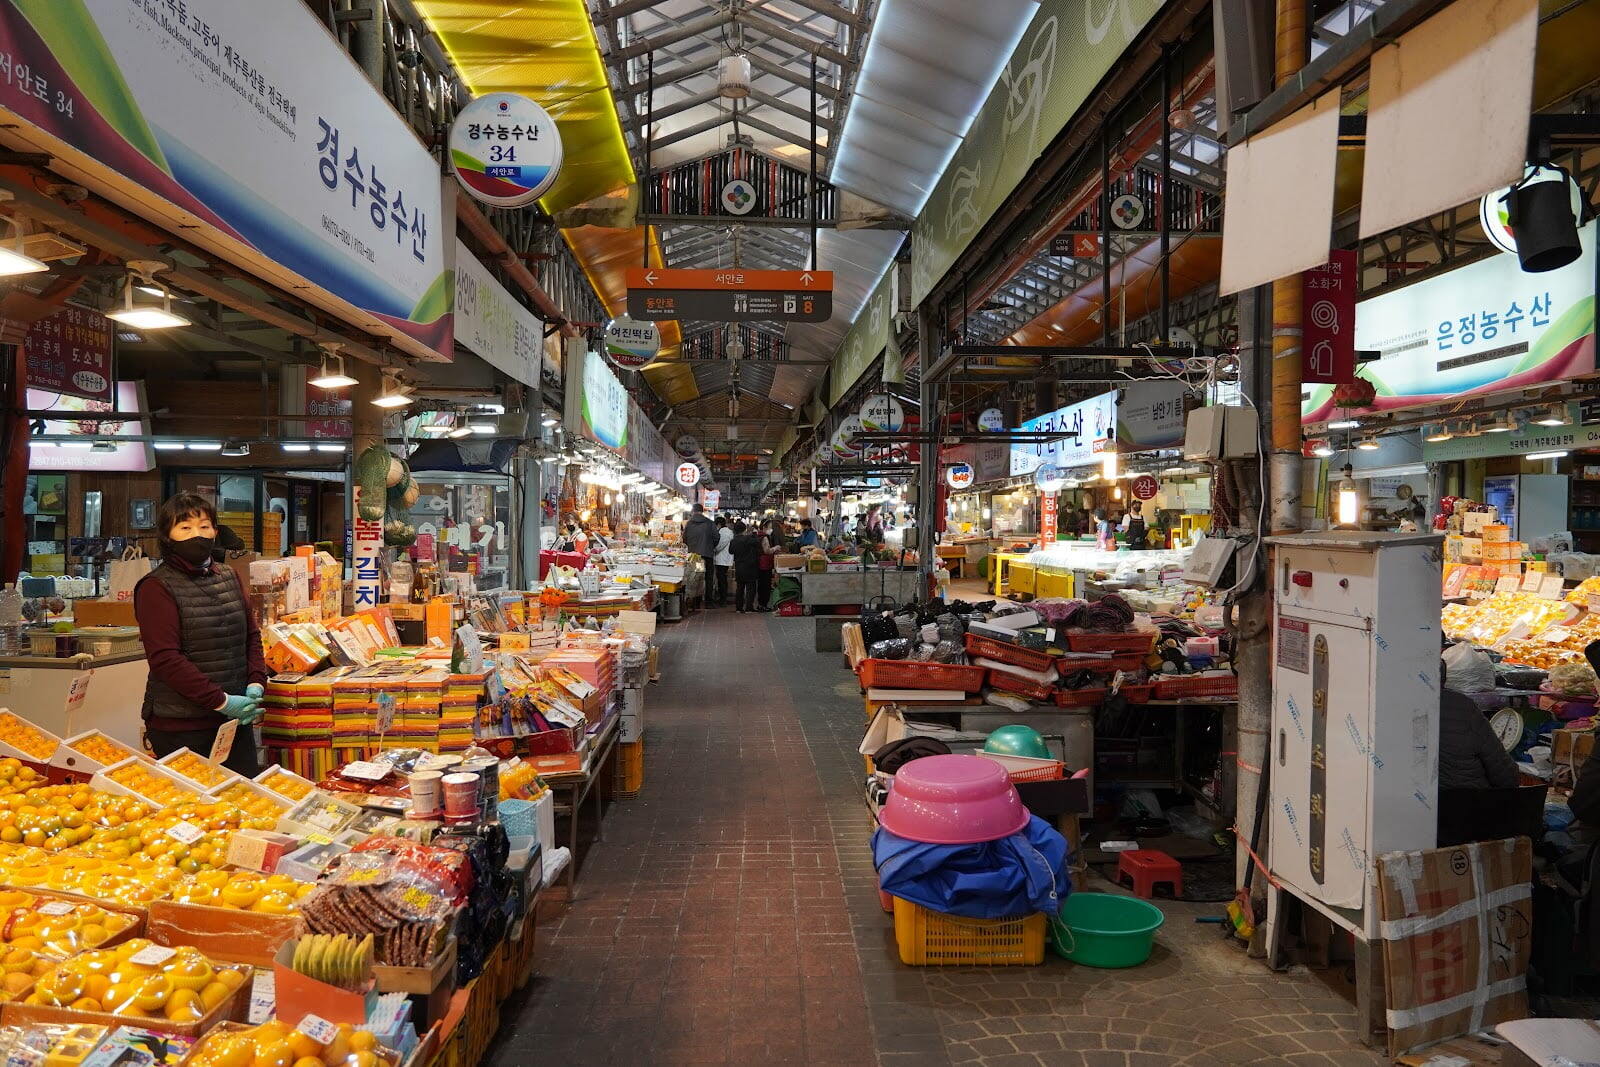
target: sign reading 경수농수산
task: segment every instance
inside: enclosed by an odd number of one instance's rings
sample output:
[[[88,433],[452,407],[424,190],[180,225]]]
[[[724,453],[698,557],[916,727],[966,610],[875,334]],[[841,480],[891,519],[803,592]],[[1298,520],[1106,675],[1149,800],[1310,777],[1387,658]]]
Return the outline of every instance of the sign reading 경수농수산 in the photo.
[[[183,4],[110,0],[0,0],[0,105],[22,120],[12,135],[75,165],[87,156],[89,177],[125,200],[139,187],[171,206],[148,209],[174,224],[203,224],[193,237],[253,266],[269,261],[360,313],[346,315],[368,327],[385,327],[415,354],[449,355],[452,345],[452,287],[444,248],[452,236],[443,212],[440,165],[301,0],[185,0]]]
[[[1527,387],[1589,374],[1595,370],[1595,287],[1597,223],[1592,221],[1580,230],[1582,255],[1558,271],[1524,273],[1515,255],[1502,253],[1357,303],[1355,321],[1357,351],[1380,351],[1380,359],[1364,364],[1357,373],[1376,387],[1375,410],[1385,411]],[[1317,385],[1303,393],[1302,416],[1308,422],[1333,417],[1333,385]]]

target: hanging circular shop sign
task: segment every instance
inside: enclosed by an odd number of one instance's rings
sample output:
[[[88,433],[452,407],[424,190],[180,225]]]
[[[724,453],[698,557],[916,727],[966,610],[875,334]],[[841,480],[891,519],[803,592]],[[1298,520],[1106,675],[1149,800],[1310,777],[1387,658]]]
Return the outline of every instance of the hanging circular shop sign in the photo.
[[[1158,494],[1159,484],[1155,477],[1148,475],[1141,475],[1133,480],[1130,487],[1130,492],[1134,498],[1143,501],[1152,499]]]
[[[904,409],[895,397],[884,395],[868,397],[859,414],[860,423],[863,429],[870,432],[896,433],[904,426]]]
[[[605,332],[605,350],[610,361],[620,369],[635,370],[648,364],[660,352],[661,340],[659,327],[653,322],[639,322],[625,315],[612,320]]]
[[[451,126],[449,145],[452,169],[463,187],[477,200],[498,207],[521,207],[538,199],[554,184],[562,166],[563,147],[556,123],[539,104],[517,93],[495,92],[477,97],[460,110]]]
[[[1481,227],[1492,244],[1502,251],[1515,254],[1518,246],[1509,219],[1509,198],[1512,188],[1508,186],[1488,192],[1480,199],[1479,218]],[[1581,189],[1566,173],[1553,167],[1535,164],[1527,166],[1522,184],[1528,185],[1557,181],[1567,181],[1574,218],[1581,220],[1583,204]]]
[[[975,476],[974,470],[971,465],[964,463],[959,463],[946,468],[946,482],[952,489],[961,490],[969,488],[973,483]]]
[[[1041,491],[1049,493],[1058,491],[1064,486],[1064,476],[1062,470],[1053,464],[1045,463],[1035,470],[1033,477],[1035,487]]]
[[[692,435],[686,433],[679,436],[675,442],[675,448],[682,455],[692,455],[700,450],[700,444],[697,438]]]
[[[1110,217],[1115,226],[1123,230],[1135,230],[1145,220],[1145,207],[1141,199],[1133,194],[1124,194],[1113,199],[1110,205]]]
[[[701,469],[697,464],[690,462],[685,462],[678,465],[676,473],[676,478],[679,485],[686,488],[692,488],[701,481]]]
[[[721,205],[726,212],[733,215],[742,216],[750,213],[756,205],[756,190],[749,181],[742,179],[735,179],[726,183],[721,189],[720,198]]]
[[[989,432],[998,432],[1005,429],[1005,419],[1003,411],[998,408],[989,408],[980,413],[977,419],[977,427],[980,431]]]

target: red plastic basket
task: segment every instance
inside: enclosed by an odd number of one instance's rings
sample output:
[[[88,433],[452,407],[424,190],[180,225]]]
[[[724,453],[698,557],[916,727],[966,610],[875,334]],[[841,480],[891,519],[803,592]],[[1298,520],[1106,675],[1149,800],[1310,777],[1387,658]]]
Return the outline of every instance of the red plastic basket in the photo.
[[[1154,683],[1154,696],[1158,699],[1176,699],[1206,697],[1236,697],[1238,693],[1238,680],[1236,676],[1230,675],[1223,677],[1163,677]]]
[[[1127,702],[1136,704],[1146,702],[1151,698],[1155,688],[1155,683],[1143,683],[1139,684],[1123,684],[1119,691]]]
[[[1050,666],[1056,657],[1048,653],[1024,648],[1020,646],[975,635],[969,633],[964,636],[967,653],[1034,670],[1044,670]]]
[[[1157,633],[1148,630],[1123,634],[1067,633],[1068,649],[1077,652],[1133,652],[1147,654],[1154,649]]]
[[[1066,690],[1057,688],[1054,695],[1054,703],[1060,707],[1079,707],[1096,706],[1103,702],[1108,692],[1105,688]]]
[[[861,661],[859,676],[861,685],[866,688],[957,690],[973,694],[981,689],[984,681],[985,670],[982,666],[937,663],[924,661],[873,659],[869,658]]]
[[[1029,678],[988,667],[988,683],[992,688],[1042,702],[1049,702],[1056,690],[1053,684],[1041,683]]]
[[[1012,783],[1023,782],[1060,780],[1065,778],[1065,765],[1057,760],[1053,766],[1024,770],[1008,770],[1008,778]]]

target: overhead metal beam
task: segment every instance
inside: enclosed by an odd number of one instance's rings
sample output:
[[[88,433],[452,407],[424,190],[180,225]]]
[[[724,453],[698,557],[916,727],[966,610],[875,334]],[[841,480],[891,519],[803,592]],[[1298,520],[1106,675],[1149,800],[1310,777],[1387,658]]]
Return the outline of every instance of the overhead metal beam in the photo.
[[[788,143],[810,150],[811,145],[805,136],[787,130],[745,111],[740,114],[739,121]],[[815,148],[819,156],[828,157],[832,155],[828,145],[816,144]]]
[[[650,10],[660,5],[664,0],[623,0],[623,2],[610,5],[609,12],[613,17],[620,18],[642,11]]]
[[[834,64],[842,70],[851,69],[855,63],[849,56],[812,37],[791,30],[780,25],[763,15],[747,10],[734,17],[740,24],[755,31],[784,42],[820,59]]]
[[[735,16],[728,12],[718,12],[680,23],[674,28],[647,38],[642,38],[612,53],[620,59],[630,59],[688,38],[695,37],[729,24],[735,20]]]
[[[653,76],[657,89],[668,84],[672,84],[716,68],[720,57],[713,55],[706,59],[693,62],[666,70],[657,70]],[[647,78],[625,84],[618,95],[629,99],[645,94],[650,87]],[[624,75],[626,71],[618,71]]]
[[[685,98],[667,105],[655,107],[649,112],[649,118],[651,122],[658,122],[704,104],[713,102],[719,98],[719,93],[714,88]],[[661,92],[661,87],[657,85],[657,92]]]
[[[813,114],[808,110],[790,103],[762,90],[751,87],[750,99],[763,105],[785,113],[804,122],[810,123]]]
[[[755,69],[789,82],[797,87],[809,89],[810,83],[808,76],[797,74],[778,64],[772,62],[756,53],[746,53]],[[818,83],[818,96],[837,104],[840,90],[825,83]]]
[[[664,136],[652,138],[652,150],[657,150],[716,128],[730,121],[730,115],[719,108],[716,116],[672,132]]]
[[[852,11],[833,0],[791,0],[798,5],[829,18],[843,25],[859,30],[864,29],[866,25],[865,17]],[[641,0],[633,0],[637,3]]]

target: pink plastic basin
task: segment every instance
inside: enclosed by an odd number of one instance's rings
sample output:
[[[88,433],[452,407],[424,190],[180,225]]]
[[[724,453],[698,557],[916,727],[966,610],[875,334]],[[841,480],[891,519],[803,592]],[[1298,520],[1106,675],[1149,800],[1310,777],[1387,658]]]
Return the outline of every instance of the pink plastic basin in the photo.
[[[966,844],[996,840],[1022,831],[1031,818],[1002,766],[979,756],[951,754],[925,757],[909,762],[897,772],[879,823],[892,834],[917,842],[935,844]]]

